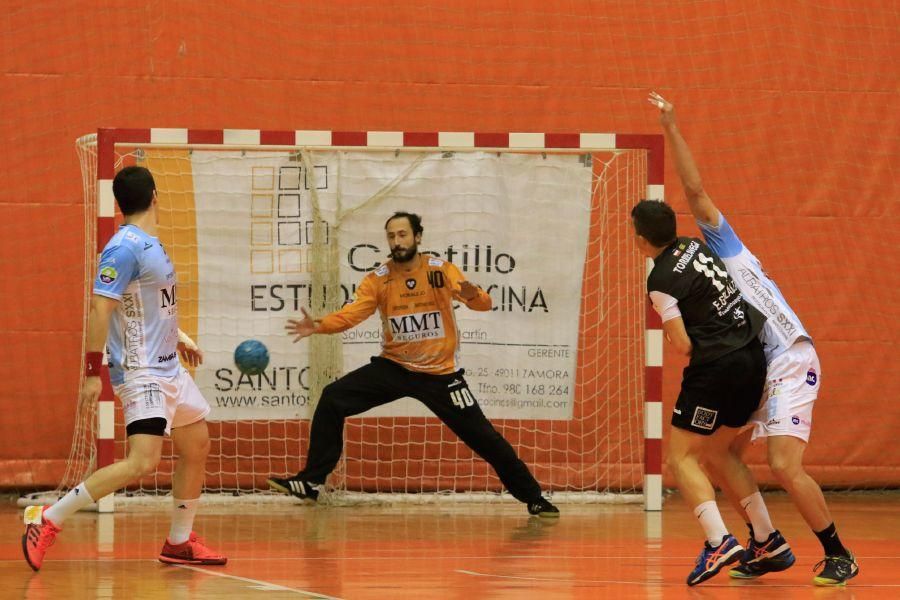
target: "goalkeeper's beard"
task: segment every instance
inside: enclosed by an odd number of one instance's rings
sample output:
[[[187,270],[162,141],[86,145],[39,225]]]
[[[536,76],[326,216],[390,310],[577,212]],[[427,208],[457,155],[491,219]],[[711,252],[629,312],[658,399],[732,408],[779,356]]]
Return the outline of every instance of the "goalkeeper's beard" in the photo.
[[[406,263],[412,260],[418,253],[418,249],[417,244],[413,244],[409,249],[396,248],[392,249],[390,255],[394,262],[399,263]]]

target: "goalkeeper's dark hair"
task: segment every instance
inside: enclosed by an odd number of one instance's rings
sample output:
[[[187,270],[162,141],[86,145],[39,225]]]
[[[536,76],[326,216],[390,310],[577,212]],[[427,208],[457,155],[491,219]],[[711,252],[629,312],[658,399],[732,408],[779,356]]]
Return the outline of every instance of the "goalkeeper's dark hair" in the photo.
[[[388,225],[392,220],[402,218],[408,219],[413,232],[414,236],[422,233],[423,229],[420,216],[416,214],[403,211],[398,211],[386,220],[384,227],[386,230]]]
[[[642,200],[633,207],[631,213],[632,220],[637,234],[644,238],[655,247],[665,247],[674,241],[677,236],[676,218],[673,209],[667,204],[661,201],[649,200]]]
[[[155,182],[149,170],[144,167],[136,166],[129,166],[118,172],[113,181],[113,193],[122,214],[126,216],[146,211],[150,208],[156,187]]]

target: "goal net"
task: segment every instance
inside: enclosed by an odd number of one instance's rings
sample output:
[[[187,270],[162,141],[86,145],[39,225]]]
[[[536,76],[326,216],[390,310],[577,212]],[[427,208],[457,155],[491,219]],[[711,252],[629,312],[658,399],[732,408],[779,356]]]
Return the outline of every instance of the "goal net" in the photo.
[[[199,132],[148,130],[130,134],[119,131],[107,147],[93,135],[78,140],[85,190],[87,251],[94,260],[122,215],[112,218],[109,180],[114,172],[132,163],[148,167],[155,177],[159,196],[159,237],[176,267],[179,325],[204,351],[205,363],[191,372],[212,407],[209,424],[212,443],[205,480],[206,491],[235,495],[264,493],[268,476],[296,473],[305,461],[310,419],[323,386],[380,353],[381,321],[377,316],[340,335],[314,336],[294,345],[283,326],[304,307],[318,318],[349,300],[361,279],[387,259],[383,222],[399,209],[422,214],[424,230],[420,251],[451,261],[492,296],[494,308],[488,313],[457,309],[464,374],[482,409],[548,491],[578,498],[641,497],[645,473],[645,265],[635,248],[628,217],[631,205],[648,195],[648,149],[616,147],[616,136],[574,136],[575,142],[552,147],[550,134],[437,135],[427,144],[408,134],[392,139],[325,132],[262,137],[256,132]],[[407,494],[424,499],[436,493],[483,493],[502,498],[501,484],[491,469],[414,399],[402,399],[347,421],[342,460],[328,481],[329,497],[336,500],[357,493]],[[63,489],[73,486],[99,465],[126,455],[124,427],[119,403],[100,403],[100,409],[80,409]],[[260,340],[270,351],[270,365],[260,375],[242,375],[232,362],[235,346],[248,339]],[[167,441],[159,471],[127,490],[129,495],[164,495],[170,486],[174,456]],[[97,438],[114,438],[110,457]],[[104,410],[115,424],[104,434]],[[92,273],[84,285],[87,308]]]

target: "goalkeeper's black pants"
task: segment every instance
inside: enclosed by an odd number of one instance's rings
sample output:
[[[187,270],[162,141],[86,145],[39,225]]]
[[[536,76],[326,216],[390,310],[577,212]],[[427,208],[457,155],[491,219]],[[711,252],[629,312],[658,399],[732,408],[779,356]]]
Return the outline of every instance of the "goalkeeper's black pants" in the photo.
[[[341,455],[343,444],[343,430],[345,418],[362,413],[370,409],[404,397],[412,397],[421,402],[469,447],[491,465],[508,491],[519,501],[530,503],[540,499],[541,492],[539,484],[508,442],[494,428],[483,413],[463,377],[463,371],[448,375],[436,375],[412,372],[389,360],[374,356],[370,363],[349,373],[325,387],[313,416],[306,466],[296,477],[315,484],[324,483],[327,476],[335,467]]]

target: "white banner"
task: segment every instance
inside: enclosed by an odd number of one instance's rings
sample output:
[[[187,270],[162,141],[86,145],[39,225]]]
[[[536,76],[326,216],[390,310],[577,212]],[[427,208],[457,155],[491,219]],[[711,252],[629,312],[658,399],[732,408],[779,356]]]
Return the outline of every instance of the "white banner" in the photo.
[[[199,342],[207,358],[195,377],[213,408],[210,420],[310,418],[315,399],[308,398],[308,340],[294,345],[283,329],[287,320],[309,305],[312,230],[311,187],[315,187],[330,234],[339,240],[341,285],[349,298],[363,277],[388,258],[383,224],[393,212],[401,210],[421,214],[424,230],[420,249],[450,261],[492,296],[494,308],[486,313],[458,307],[457,316],[462,342],[460,357],[470,389],[489,418],[532,419],[572,419],[582,279],[590,218],[592,168],[577,155],[472,153],[317,152],[310,155],[313,174],[290,153],[250,154],[196,151],[192,155],[199,270]],[[381,320],[375,316],[342,335],[345,370],[358,368],[380,352]],[[248,338],[265,343],[272,359],[264,374],[242,376],[233,363],[234,347]],[[425,416],[431,413],[415,400],[401,399],[365,414],[375,416]]]

